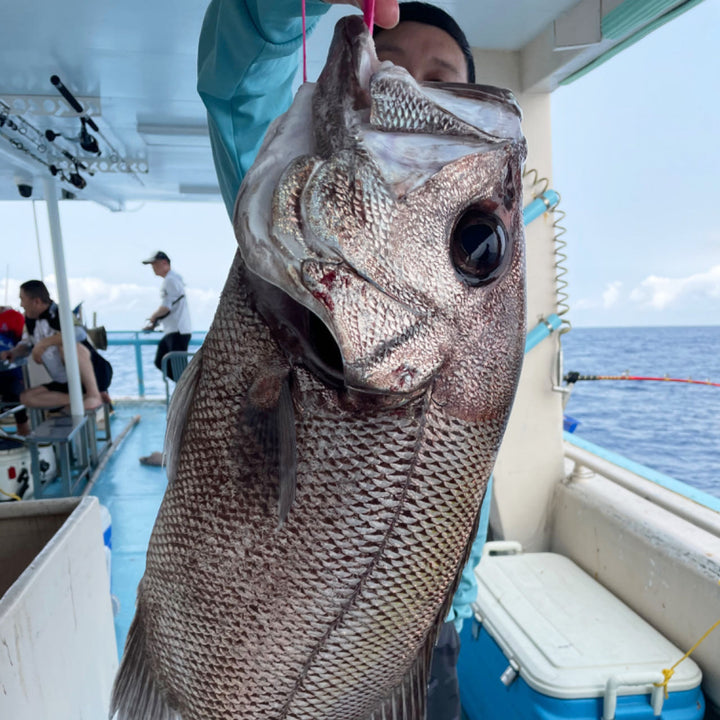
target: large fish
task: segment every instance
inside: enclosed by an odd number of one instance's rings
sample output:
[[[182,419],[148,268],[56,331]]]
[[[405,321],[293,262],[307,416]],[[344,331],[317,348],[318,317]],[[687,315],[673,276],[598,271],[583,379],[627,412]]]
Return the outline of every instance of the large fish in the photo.
[[[514,395],[524,346],[524,277],[521,168],[525,153],[518,108],[508,91],[481,86],[418,84],[403,69],[377,61],[372,40],[358,16],[338,23],[326,66],[316,86],[303,86],[289,111],[272,126],[239,194],[234,220],[239,247],[211,329],[175,392],[167,438],[169,483],[149,545],[146,568],[113,697],[113,711],[124,720],[261,720],[353,720],[424,717],[428,667],[434,641],[446,615],[476,527],[479,509]]]

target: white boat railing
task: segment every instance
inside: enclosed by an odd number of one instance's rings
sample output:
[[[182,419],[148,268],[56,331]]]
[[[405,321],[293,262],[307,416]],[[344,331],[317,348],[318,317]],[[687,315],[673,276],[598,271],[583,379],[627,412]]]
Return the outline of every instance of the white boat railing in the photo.
[[[567,432],[565,432],[565,456],[576,464],[575,473],[582,466],[651,501],[657,505],[720,537],[720,499],[687,484]]]

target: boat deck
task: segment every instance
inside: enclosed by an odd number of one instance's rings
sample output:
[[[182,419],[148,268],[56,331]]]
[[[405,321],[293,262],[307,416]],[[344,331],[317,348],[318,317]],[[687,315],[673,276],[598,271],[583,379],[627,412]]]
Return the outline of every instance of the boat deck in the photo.
[[[166,486],[167,480],[164,468],[140,465],[139,458],[162,449],[166,422],[166,404],[159,401],[121,401],[115,402],[115,411],[111,419],[113,437],[117,437],[136,415],[141,415],[140,421],[124,438],[109,460],[91,491],[109,511],[112,519],[111,593],[117,598],[115,624],[118,653],[122,655],[126,636],[135,611],[135,596],[138,583],[144,573],[147,545]]]

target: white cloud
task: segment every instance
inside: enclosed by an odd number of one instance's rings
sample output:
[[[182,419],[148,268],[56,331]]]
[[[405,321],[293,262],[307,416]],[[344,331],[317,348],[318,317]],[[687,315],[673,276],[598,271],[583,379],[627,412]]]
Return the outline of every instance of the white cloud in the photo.
[[[103,325],[109,330],[140,330],[145,324],[146,319],[160,304],[159,279],[142,285],[131,283],[110,283],[96,277],[69,278],[68,282],[71,305],[74,307],[82,301],[85,324],[92,325],[93,313],[96,313],[98,324]],[[207,330],[214,315],[220,296],[221,289],[210,289],[188,288],[187,294],[193,330]],[[0,281],[0,297],[7,295],[8,304],[19,309],[18,293],[21,281],[13,279],[6,281]],[[53,274],[44,279],[53,299],[58,298],[56,280]]]
[[[717,265],[702,273],[697,273],[685,278],[673,278],[650,276],[641,282],[639,286],[632,291],[630,295],[631,300],[643,306],[659,310],[663,310],[689,297],[720,299],[720,265]]]
[[[622,286],[622,282],[618,281],[614,281],[607,284],[600,298],[582,298],[572,302],[573,309],[582,310],[600,309],[601,308],[608,309],[617,305],[619,301]]]
[[[603,308],[608,309],[617,305],[620,297],[620,291],[622,287],[622,283],[619,281],[615,281],[608,284],[602,296],[602,302]]]
[[[585,310],[597,308],[600,305],[597,301],[586,298],[582,298],[572,303],[573,308],[577,310]]]

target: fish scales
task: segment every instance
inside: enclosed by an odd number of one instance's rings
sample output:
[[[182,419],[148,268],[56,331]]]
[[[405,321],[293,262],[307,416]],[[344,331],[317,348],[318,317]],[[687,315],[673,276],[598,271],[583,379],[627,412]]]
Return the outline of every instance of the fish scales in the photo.
[[[191,440],[181,449],[179,470],[163,502],[149,548],[146,573],[140,592],[140,605],[162,630],[148,638],[157,677],[176,678],[178,651],[194,660],[182,670],[183,693],[173,703],[186,718],[232,717],[231,706],[243,707],[244,717],[278,717],[290,691],[295,695],[287,718],[366,717],[377,706],[377,686],[400,684],[404,671],[398,663],[398,646],[409,659],[415,658],[449,584],[457,573],[458,551],[466,543],[486,481],[490,452],[475,440],[476,426],[446,417],[423,398],[394,413],[378,415],[332,411],[326,389],[308,373],[298,372],[297,403],[302,409],[297,418],[300,483],[294,509],[280,533],[276,517],[277,488],[272,478],[258,484],[259,461],[250,432],[238,426],[235,437],[208,442],[206,429],[224,421],[227,393],[241,398],[257,370],[252,364],[233,368],[237,386],[227,384],[228,368],[209,369],[201,378],[185,433]],[[223,293],[223,312],[218,315],[202,350],[204,369],[209,355],[229,359],[250,338],[233,333],[244,299],[230,302],[230,287]],[[237,605],[252,610],[259,597],[277,608],[253,619],[236,614]],[[463,521],[442,529],[437,522],[452,509]],[[168,602],[166,586],[177,588],[179,607]],[[269,346],[273,343],[263,325],[255,328]],[[253,355],[261,358],[264,350],[256,340]],[[292,560],[304,557],[301,575]],[[212,686],[218,678],[225,678],[214,696]],[[367,516],[372,519],[372,533],[358,532],[368,526]],[[239,693],[229,706],[229,687]],[[244,286],[233,277],[238,297]],[[374,635],[365,638],[371,617]],[[219,451],[232,446],[238,454]]]
[[[113,709],[119,720],[367,720],[424,718],[429,664],[434,639],[447,613],[476,530],[480,506],[514,394],[524,343],[524,289],[520,167],[525,154],[517,109],[506,93],[490,88],[424,88],[389,63],[378,63],[361,19],[340,21],[327,64],[311,102],[306,87],[286,116],[273,126],[240,191],[235,218],[239,247],[210,331],[176,389],[169,415],[169,482],[151,538],[136,610],[114,692]],[[373,84],[387,97],[428,94],[407,130],[395,116],[378,140],[379,116],[367,122]],[[322,142],[295,137],[309,114],[327,133]],[[404,133],[411,133],[427,155],[408,158]],[[460,240],[468,238],[486,252],[473,259]],[[475,104],[494,105],[478,121]],[[462,135],[475,122],[482,132]]]

